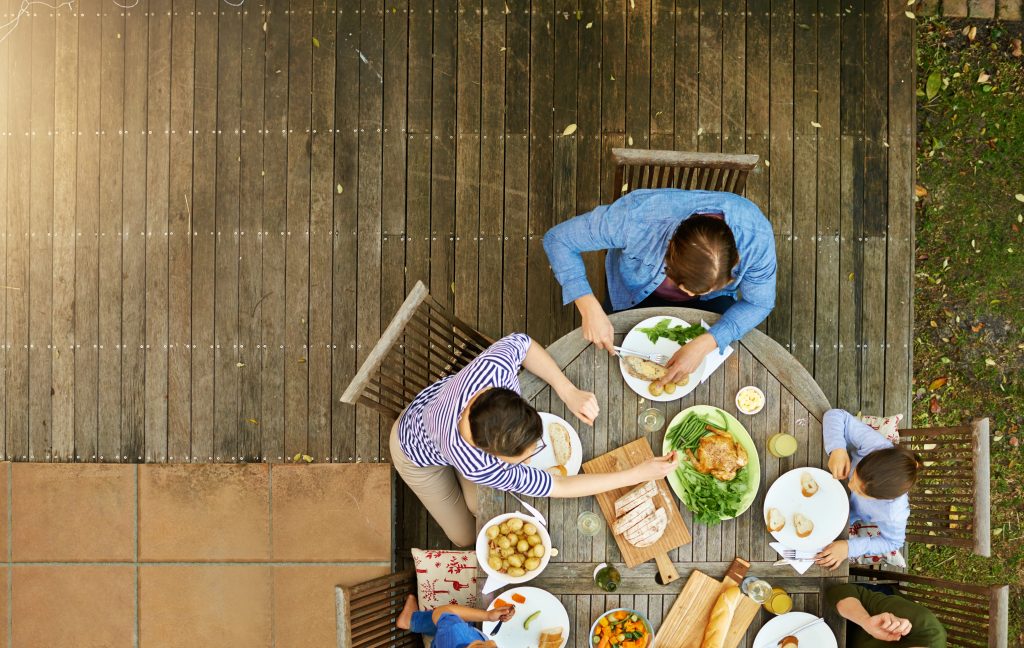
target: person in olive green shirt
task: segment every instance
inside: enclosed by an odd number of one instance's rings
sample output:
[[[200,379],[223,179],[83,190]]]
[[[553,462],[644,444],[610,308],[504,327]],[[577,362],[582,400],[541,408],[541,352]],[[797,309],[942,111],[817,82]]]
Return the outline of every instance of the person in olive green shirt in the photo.
[[[847,646],[851,648],[883,648],[894,646],[913,648],[947,648],[946,631],[934,614],[924,606],[897,595],[889,595],[854,584],[845,584],[832,587],[826,592],[829,604],[835,606],[839,614],[852,623],[848,624]]]

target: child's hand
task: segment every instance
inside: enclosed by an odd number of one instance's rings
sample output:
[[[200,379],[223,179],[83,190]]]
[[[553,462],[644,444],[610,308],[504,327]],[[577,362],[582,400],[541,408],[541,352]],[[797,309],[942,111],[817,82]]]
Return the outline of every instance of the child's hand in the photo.
[[[863,629],[873,637],[881,641],[894,642],[909,634],[912,629],[912,625],[909,620],[898,617],[889,613],[883,613],[870,617]]]
[[[830,454],[828,464],[829,469],[835,479],[845,479],[849,476],[851,462],[848,452],[844,449],[837,449]]]
[[[493,622],[499,622],[497,621],[505,622],[509,621],[515,614],[515,606],[507,606],[493,609],[488,612],[488,621]]]
[[[817,554],[815,562],[833,571],[847,558],[849,553],[848,542],[845,540],[837,540],[825,547],[821,553]]]

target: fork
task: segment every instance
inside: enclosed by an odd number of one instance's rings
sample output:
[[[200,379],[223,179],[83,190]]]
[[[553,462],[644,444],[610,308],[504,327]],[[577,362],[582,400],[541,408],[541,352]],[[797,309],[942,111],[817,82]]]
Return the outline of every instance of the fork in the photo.
[[[792,549],[784,549],[780,552],[782,557],[787,560],[797,560],[801,561],[814,559],[818,552],[802,552]]]
[[[616,346],[614,348],[617,353],[644,358],[660,365],[667,365],[671,358],[665,354],[653,353],[644,353],[631,350]]]

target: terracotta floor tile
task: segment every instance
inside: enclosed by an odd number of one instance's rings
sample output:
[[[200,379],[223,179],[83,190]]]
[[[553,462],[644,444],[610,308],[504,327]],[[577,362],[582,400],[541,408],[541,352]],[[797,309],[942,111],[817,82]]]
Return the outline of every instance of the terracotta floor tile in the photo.
[[[139,551],[141,561],[226,561],[267,560],[270,554],[269,535],[269,467],[265,464],[233,465],[199,464],[151,465],[139,466]]]
[[[274,583],[274,635],[276,648],[337,648],[337,628],[335,598],[335,585],[353,585],[390,573],[389,567],[353,566],[328,566],[311,565],[307,566],[275,566],[273,575]]]
[[[12,568],[12,630],[13,646],[44,646],[48,648],[78,647],[112,648],[133,646],[136,628],[135,607],[135,570],[134,566],[116,565],[99,566],[95,565],[17,565]]]
[[[9,493],[8,491],[12,466],[12,462],[0,462],[0,560],[5,561],[9,560]]]
[[[135,465],[126,464],[18,463],[12,466],[12,557],[13,561],[80,561],[133,560],[135,556],[134,528],[136,511],[135,486]]]
[[[9,646],[7,641],[9,623],[9,581],[11,568],[7,566],[0,566],[0,597],[0,646]]]
[[[390,560],[392,527],[391,510],[391,469],[389,464],[343,464],[289,465],[275,464],[272,469],[272,485],[273,555],[275,560],[304,561],[363,561]]]
[[[269,566],[245,565],[141,565],[140,570],[139,601],[140,631],[140,648],[193,648],[203,646],[222,648],[258,648],[272,645],[271,615],[272,611],[271,570]]]

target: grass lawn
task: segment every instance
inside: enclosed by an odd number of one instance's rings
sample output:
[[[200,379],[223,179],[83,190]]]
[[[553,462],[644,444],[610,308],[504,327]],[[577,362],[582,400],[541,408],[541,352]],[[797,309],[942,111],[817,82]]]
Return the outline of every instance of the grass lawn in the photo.
[[[1024,456],[1019,445],[1024,433],[1024,210],[1024,57],[1019,56],[1024,23],[987,23],[980,21],[933,19],[918,22],[918,154],[917,253],[915,287],[914,399],[913,426],[961,424],[980,414],[991,418],[993,559],[984,559],[963,551],[913,545],[909,562],[913,571],[977,583],[1012,583],[1010,645],[1024,645]]]

